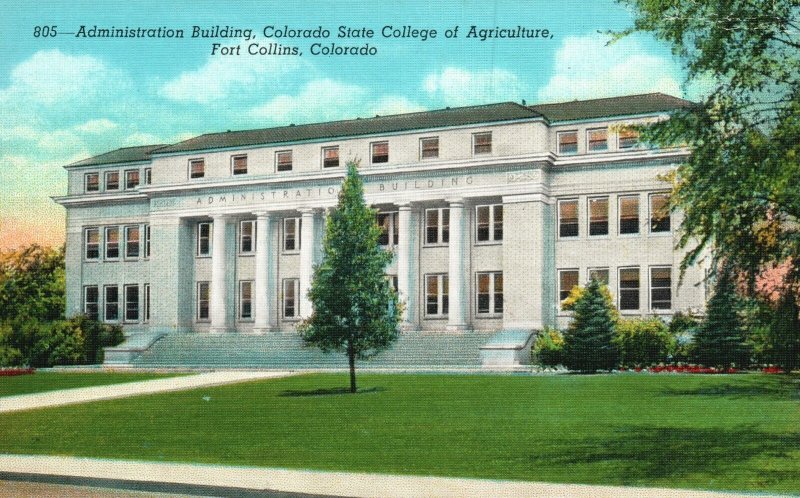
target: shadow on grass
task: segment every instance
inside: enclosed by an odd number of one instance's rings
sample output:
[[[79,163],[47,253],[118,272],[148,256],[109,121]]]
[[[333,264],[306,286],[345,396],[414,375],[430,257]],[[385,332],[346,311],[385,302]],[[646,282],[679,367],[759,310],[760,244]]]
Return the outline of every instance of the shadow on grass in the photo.
[[[332,388],[309,390],[288,390],[281,392],[280,396],[285,397],[303,397],[324,396],[347,395],[354,394],[351,393],[349,388],[342,387],[340,388]],[[386,391],[384,387],[373,387],[372,388],[358,389],[356,394],[366,394]]]
[[[770,377],[757,378],[747,383],[735,382],[700,387],[693,389],[667,389],[661,392],[665,395],[682,396],[712,396],[737,398],[742,397],[766,397],[776,399],[793,400],[800,399],[800,377],[793,375],[792,376]]]
[[[707,475],[709,480],[722,483],[730,478],[729,469],[736,468],[736,472],[741,472],[744,464],[766,459],[787,459],[800,445],[800,433],[777,434],[760,431],[751,426],[744,426],[733,429],[709,428],[677,428],[629,426],[619,426],[604,437],[589,438],[581,442],[572,442],[549,446],[531,457],[532,463],[563,466],[592,464],[613,465],[616,476],[624,476],[624,484],[657,479],[679,479],[691,475]],[[758,479],[764,485],[778,482],[797,481],[800,477],[797,472],[783,473],[781,468],[771,475],[753,467],[753,479]],[[791,464],[789,459],[789,467],[798,468],[798,463]]]

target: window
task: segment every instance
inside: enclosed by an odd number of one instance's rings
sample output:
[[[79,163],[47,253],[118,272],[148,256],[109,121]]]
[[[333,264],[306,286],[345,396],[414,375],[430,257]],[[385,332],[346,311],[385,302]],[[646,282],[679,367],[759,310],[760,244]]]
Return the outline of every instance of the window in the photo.
[[[425,243],[430,245],[437,244],[445,244],[449,243],[449,208],[438,208],[434,209],[427,209],[425,212],[426,234]]]
[[[206,281],[197,283],[197,321],[209,321],[209,298],[210,294],[209,289],[209,282]]]
[[[240,319],[246,320],[252,318],[252,293],[253,281],[240,281],[239,286],[239,315]]]
[[[604,285],[609,285],[609,270],[606,268],[597,268],[595,269],[589,269],[588,274],[589,280],[596,280]]]
[[[139,226],[125,226],[125,258],[139,258],[140,242],[140,230]]]
[[[119,190],[119,172],[116,171],[112,172],[105,172],[105,191]]]
[[[672,308],[671,299],[671,267],[656,267],[650,269],[650,306],[652,310],[668,310]]]
[[[442,317],[447,315],[449,310],[448,293],[449,280],[447,274],[438,274],[436,275],[426,275],[426,315]]]
[[[669,232],[671,229],[670,223],[669,200],[668,194],[650,194],[650,229],[651,233],[658,233]]]
[[[247,254],[255,252],[255,236],[256,224],[254,220],[246,220],[240,222],[240,229],[239,252]]]
[[[292,252],[300,250],[301,244],[301,240],[302,218],[284,218],[284,237],[283,244],[284,252]]]
[[[124,320],[130,322],[137,322],[139,319],[139,289],[138,285],[124,285],[125,309],[125,313]]]
[[[600,197],[596,198],[588,198],[589,216],[589,236],[597,236],[608,235],[609,231],[608,211],[609,213],[608,197]]]
[[[139,186],[140,182],[140,174],[138,170],[126,170],[125,173],[125,189],[133,189]]]
[[[85,192],[99,192],[99,173],[86,173],[84,178],[85,182]]]
[[[283,284],[283,317],[288,319],[297,318],[299,315],[298,303],[299,291],[299,279],[284,279]]]
[[[276,152],[276,169],[278,172],[291,171],[293,166],[293,155],[291,150],[287,151],[282,151]]]
[[[630,129],[631,128],[626,128],[619,131],[618,138],[618,148],[622,150],[638,148],[640,144],[639,139],[639,134],[638,130]]]
[[[619,309],[623,311],[628,310],[639,310],[639,290],[640,286],[639,279],[639,268],[627,268],[619,270]]]
[[[587,130],[587,148],[588,152],[599,152],[608,150],[607,128],[600,128],[594,129]]]
[[[115,259],[119,258],[119,227],[105,227],[105,259]]]
[[[579,285],[579,272],[576,268],[575,270],[559,270],[559,302],[563,302],[567,298],[574,287]]]
[[[237,155],[231,157],[232,165],[232,174],[235,175],[247,174],[248,170],[247,159],[247,155]]]
[[[485,132],[473,134],[473,155],[490,154],[492,151],[492,132]]]
[[[117,321],[119,318],[119,303],[118,286],[104,286],[105,300],[104,298],[105,306],[105,310],[104,319],[107,321]]]
[[[99,228],[86,228],[84,233],[85,253],[85,260],[97,260],[100,256],[99,252],[100,250],[100,233]]]
[[[94,285],[84,287],[84,298],[83,313],[89,318],[93,320],[99,320],[99,291],[98,286]]]
[[[144,307],[143,322],[149,322],[150,318],[150,283],[145,283],[144,286]]]
[[[503,207],[500,203],[495,205],[479,206],[476,207],[476,215],[477,221],[476,226],[477,232],[476,237],[478,242],[502,241],[503,237]]]
[[[152,169],[150,168],[145,168],[144,171],[144,184],[149,186],[152,182]]]
[[[439,137],[430,137],[428,138],[420,138],[420,159],[431,159],[439,157]]]
[[[392,289],[396,292],[398,291],[398,279],[397,275],[387,274],[385,277],[389,283]]]
[[[388,163],[389,157],[389,142],[377,142],[371,144],[371,161],[373,164],[384,163]]]
[[[578,199],[573,199],[571,200],[558,200],[559,238],[576,237],[579,235],[578,204]]]
[[[639,233],[639,195],[634,195],[632,196],[623,196],[619,197],[619,234],[635,234]]]
[[[568,155],[577,154],[578,150],[578,135],[576,131],[557,132],[558,148],[558,153],[562,155]]]
[[[209,256],[211,253],[211,238],[212,236],[211,231],[212,223],[206,222],[198,223],[197,236],[197,256]]]
[[[503,310],[503,287],[502,272],[486,272],[484,273],[477,273],[477,314],[482,315],[493,315],[502,314]]]
[[[381,231],[379,239],[379,245],[389,247],[394,247],[398,242],[398,221],[397,212],[381,212],[376,215],[376,222]]]
[[[193,159],[189,161],[189,165],[190,179],[200,178],[204,177],[205,164],[204,159]]]
[[[324,168],[337,167],[339,166],[339,146],[332,146],[330,147],[322,147],[323,165]]]
[[[144,241],[145,245],[145,250],[144,257],[149,259],[150,255],[151,229],[150,224],[144,226],[144,233],[145,237]]]

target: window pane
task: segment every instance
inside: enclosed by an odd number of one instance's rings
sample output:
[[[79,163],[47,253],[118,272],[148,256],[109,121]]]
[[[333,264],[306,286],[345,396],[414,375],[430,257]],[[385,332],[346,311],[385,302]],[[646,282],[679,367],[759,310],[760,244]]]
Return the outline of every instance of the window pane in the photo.
[[[442,287],[441,291],[442,295],[442,309],[441,314],[445,315],[449,313],[449,280],[448,275],[442,275]]]
[[[574,237],[578,236],[578,200],[571,200],[569,201],[563,201],[559,202],[559,237]]]
[[[126,257],[134,258],[139,256],[139,248],[140,234],[139,227],[138,226],[134,227],[126,227]]]
[[[503,239],[503,205],[494,205],[493,208],[493,233],[495,241],[499,241]]]
[[[651,232],[670,232],[670,217],[668,201],[668,194],[655,194],[650,196],[651,228]]]
[[[426,242],[430,244],[438,243],[439,219],[439,210],[435,209],[431,209],[426,211]]]
[[[637,267],[632,269],[624,269],[620,270],[620,280],[619,284],[620,292],[620,310],[639,310],[639,271]]]
[[[99,191],[99,173],[91,173],[86,175],[86,192],[94,192]]]
[[[489,206],[481,206],[477,208],[477,241],[489,241],[490,210]]]
[[[565,271],[561,271],[559,275],[559,300],[562,301],[568,297],[573,287],[579,285],[579,272],[576,270],[567,270]]]
[[[372,144],[372,163],[383,163],[388,162],[389,151],[389,147],[388,142],[381,142]]]
[[[590,269],[589,272],[589,279],[593,279],[606,285],[608,285],[609,281],[609,269]]]
[[[438,301],[439,293],[438,284],[439,280],[437,275],[430,275],[426,277],[426,313],[429,315],[434,315],[438,314]]]
[[[119,172],[110,172],[106,174],[106,190],[119,190]]]
[[[589,152],[604,151],[608,149],[607,136],[607,129],[603,128],[604,129],[587,130],[588,138],[588,148]]]
[[[323,167],[335,167],[339,166],[339,151],[338,147],[329,147],[323,149]]]
[[[624,129],[619,132],[619,149],[628,149],[638,147],[639,143],[639,133],[637,130],[629,129]]]
[[[389,213],[377,213],[377,224],[381,231],[379,238],[379,245],[384,246],[388,246],[390,242],[389,234],[391,221]]]
[[[439,153],[439,141],[438,137],[432,138],[421,139],[422,148],[421,157],[424,159],[430,158],[434,158],[438,157]]]
[[[246,174],[248,169],[247,162],[247,155],[237,156],[233,157],[233,175],[242,174]]]
[[[639,232],[639,200],[638,196],[626,196],[624,197],[620,197],[619,204],[620,217],[619,224],[619,228],[620,234],[635,234]]]
[[[492,139],[492,135],[489,131],[489,133],[481,133],[473,135],[474,145],[474,154],[484,154],[491,153]]]
[[[125,289],[126,296],[125,297],[126,304],[125,319],[127,321],[136,321],[139,317],[139,291],[138,286],[126,286]]]
[[[132,170],[126,172],[126,189],[136,188],[139,184],[140,178],[138,170]]]
[[[194,160],[190,161],[190,178],[200,178],[204,177],[204,160]]]
[[[589,231],[590,235],[608,235],[608,198],[594,198],[589,200],[589,206],[590,218]]]
[[[286,151],[277,153],[277,171],[281,172],[284,171],[292,171],[292,151]]]
[[[671,268],[653,268],[651,271],[651,309],[671,309]]]
[[[577,137],[577,132],[563,132],[558,134],[558,150],[559,154],[573,154],[577,153],[578,148],[577,147],[578,142]]]

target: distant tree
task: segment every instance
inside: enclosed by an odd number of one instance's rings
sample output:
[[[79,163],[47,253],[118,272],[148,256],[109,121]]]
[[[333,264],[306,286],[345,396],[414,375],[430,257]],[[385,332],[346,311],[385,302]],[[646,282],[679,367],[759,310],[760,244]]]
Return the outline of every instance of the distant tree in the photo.
[[[699,363],[708,366],[719,366],[726,367],[732,364],[739,366],[747,366],[749,362],[749,356],[745,338],[745,332],[741,315],[742,303],[736,291],[736,284],[732,269],[726,265],[722,265],[722,269],[717,272],[717,276],[712,295],[707,304],[706,317],[695,338]]]
[[[563,356],[564,364],[571,370],[592,373],[598,370],[606,370],[613,369],[617,364],[619,354],[615,343],[616,325],[613,305],[610,304],[604,293],[602,284],[593,278],[587,285],[572,307],[574,312],[573,319],[564,335],[564,347]]]
[[[65,309],[65,276],[64,247],[57,249],[34,244],[15,250],[0,252],[0,322],[20,318],[28,318],[47,321],[63,318]]]
[[[303,322],[299,329],[304,342],[326,351],[344,352],[348,356],[350,375],[350,392],[356,392],[356,359],[365,359],[389,347],[398,338],[398,326],[402,310],[396,294],[385,276],[385,270],[393,255],[379,247],[380,230],[376,223],[376,212],[367,206],[364,199],[363,184],[358,174],[356,163],[350,161],[339,196],[338,205],[329,215],[323,245],[323,259],[315,270],[309,297],[313,305],[313,314]]]

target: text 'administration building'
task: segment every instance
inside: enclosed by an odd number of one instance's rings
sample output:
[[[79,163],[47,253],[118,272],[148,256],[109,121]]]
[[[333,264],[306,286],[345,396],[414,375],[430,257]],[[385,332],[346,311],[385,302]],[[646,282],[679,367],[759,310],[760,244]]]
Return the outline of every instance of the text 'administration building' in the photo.
[[[67,209],[67,314],[83,313],[125,326],[126,332],[251,332],[289,331],[311,310],[306,295],[320,251],[327,209],[334,207],[347,160],[360,160],[367,201],[378,209],[383,245],[395,252],[394,262],[385,270],[406,303],[405,329],[426,331],[539,329],[545,325],[565,325],[569,316],[558,305],[572,287],[594,276],[607,282],[623,315],[670,314],[704,305],[703,269],[692,268],[678,286],[680,254],[673,251],[677,220],[665,210],[668,185],[658,178],[686,157],[685,149],[654,150],[640,147],[636,133],[624,125],[661,119],[689,102],[658,93],[634,96],[530,106],[505,103],[314,124],[209,134],[175,144],[124,148],[68,165],[68,194],[55,200]]]

